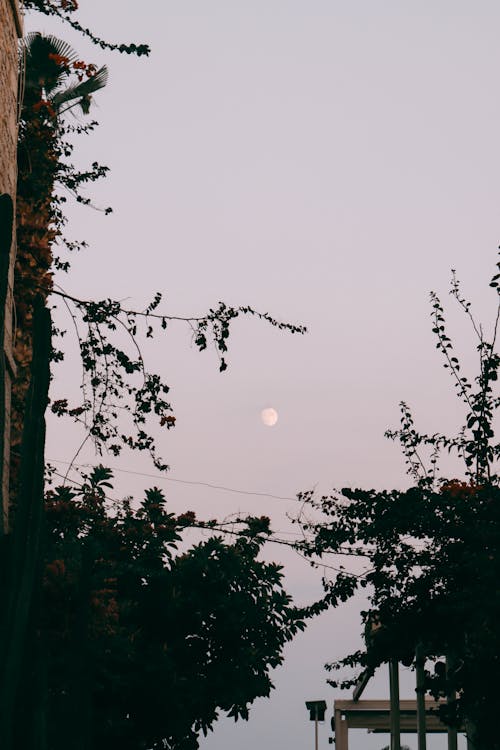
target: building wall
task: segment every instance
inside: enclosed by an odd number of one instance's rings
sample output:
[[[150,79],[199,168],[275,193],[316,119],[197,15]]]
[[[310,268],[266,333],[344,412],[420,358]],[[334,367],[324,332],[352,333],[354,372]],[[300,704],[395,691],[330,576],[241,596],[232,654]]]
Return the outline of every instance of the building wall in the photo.
[[[20,19],[17,3],[13,0],[0,0],[0,192],[6,192],[14,196],[16,181],[16,151],[17,129],[17,43],[21,28],[19,23]]]
[[[0,193],[7,193],[15,200],[17,175],[16,158],[18,110],[17,94],[18,66],[18,38],[22,36],[22,20],[17,0],[0,0]],[[15,231],[10,257],[9,280],[5,316],[5,397],[4,446],[1,477],[2,503],[0,518],[0,533],[5,533],[8,529],[8,517],[10,436],[10,385],[14,370],[12,351],[12,291],[15,250]]]

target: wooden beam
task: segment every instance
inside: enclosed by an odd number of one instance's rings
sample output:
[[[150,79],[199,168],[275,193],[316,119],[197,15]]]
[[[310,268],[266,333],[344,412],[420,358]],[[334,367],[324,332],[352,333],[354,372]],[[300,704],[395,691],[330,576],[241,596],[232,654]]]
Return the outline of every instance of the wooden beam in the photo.
[[[401,733],[400,710],[399,681],[399,665],[397,659],[392,659],[389,663],[390,702],[390,750],[401,750],[400,731]]]
[[[341,710],[334,708],[335,738],[335,750],[348,750],[348,731],[349,727],[347,718],[343,715]]]
[[[354,689],[353,694],[353,700],[358,701],[361,697],[369,681],[373,675],[373,671],[367,669],[362,672]]]
[[[426,750],[426,719],[425,696],[425,656],[422,643],[419,643],[416,648],[416,654],[415,663],[416,667],[417,723],[418,745],[418,750]]]
[[[336,700],[334,704],[335,720],[335,732],[337,737],[338,728],[341,728],[342,733],[350,728],[362,728],[378,733],[390,733],[390,700],[362,700],[358,701],[346,700]],[[417,700],[400,700],[399,705],[401,733],[417,733]],[[426,729],[428,733],[447,733],[447,728],[439,719],[435,712],[439,704],[429,698],[424,703],[425,707]],[[337,744],[336,750],[344,750],[344,746],[340,749]]]

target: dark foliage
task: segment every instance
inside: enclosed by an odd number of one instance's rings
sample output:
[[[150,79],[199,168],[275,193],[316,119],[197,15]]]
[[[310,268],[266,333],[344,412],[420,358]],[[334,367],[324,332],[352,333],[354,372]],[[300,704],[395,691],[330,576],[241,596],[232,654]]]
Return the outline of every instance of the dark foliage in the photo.
[[[458,727],[464,723],[476,750],[497,750],[500,746],[496,717],[496,687],[500,679],[500,591],[500,481],[495,469],[500,453],[494,434],[494,417],[500,403],[496,388],[500,359],[495,350],[498,314],[491,339],[485,340],[481,326],[477,325],[453,275],[451,293],[471,321],[478,338],[479,372],[474,384],[463,375],[446,330],[442,305],[435,294],[431,295],[433,327],[438,347],[453,378],[459,397],[466,407],[465,424],[456,436],[426,435],[416,431],[410,409],[403,403],[400,429],[387,434],[400,442],[414,486],[404,492],[348,489],[317,499],[311,492],[303,497],[310,519],[298,519],[308,537],[298,548],[312,559],[334,553],[346,560],[361,557],[363,570],[354,572],[345,562],[333,580],[325,581],[326,596],[321,606],[336,606],[361,589],[367,589],[370,608],[362,613],[367,647],[328,667],[331,671],[353,666],[358,672],[351,678],[331,680],[332,686],[353,687],[361,670],[374,671],[377,666],[395,658],[412,665],[417,645],[421,644],[433,668],[427,672],[426,690],[436,698],[456,692],[456,700],[439,710],[445,721]],[[439,452],[444,448],[464,459],[464,479],[446,479],[439,476]],[[498,274],[489,284],[498,293]]]
[[[153,748],[196,748],[198,732],[208,732],[221,709],[236,719],[248,717],[248,706],[257,696],[267,696],[272,686],[268,671],[282,662],[282,647],[303,625],[282,586],[279,566],[257,560],[264,539],[262,519],[247,519],[233,545],[212,534],[184,553],[176,552],[185,527],[196,523],[193,513],[177,516],[167,511],[163,494],[157,489],[148,490],[135,511],[131,502],[112,503],[105,497],[112,489],[110,472],[98,466],[77,489],[59,488],[49,493],[47,500],[48,538],[44,590],[45,602],[41,636],[47,647],[49,697],[48,706],[49,746],[54,750],[72,747],[72,736],[77,730],[93,750]]]
[[[75,131],[85,133],[92,130],[94,124],[75,126],[64,125],[64,113],[77,105],[84,113],[90,105],[92,93],[103,87],[106,81],[107,71],[81,61],[69,45],[54,37],[32,32],[23,40],[21,48],[21,86],[22,103],[18,139],[18,174],[16,208],[17,244],[14,285],[15,319],[15,338],[14,355],[18,371],[12,389],[11,494],[15,499],[18,480],[18,465],[26,396],[29,384],[32,353],[32,323],[34,302],[38,294],[47,299],[53,287],[53,269],[62,265],[54,254],[56,245],[64,246],[63,231],[66,221],[63,210],[66,199],[64,192],[69,191],[77,201],[85,202],[84,190],[86,185],[102,177],[108,170],[96,163],[84,171],[78,171],[70,161],[73,150],[70,138]],[[69,243],[70,250],[74,248],[74,243]]]

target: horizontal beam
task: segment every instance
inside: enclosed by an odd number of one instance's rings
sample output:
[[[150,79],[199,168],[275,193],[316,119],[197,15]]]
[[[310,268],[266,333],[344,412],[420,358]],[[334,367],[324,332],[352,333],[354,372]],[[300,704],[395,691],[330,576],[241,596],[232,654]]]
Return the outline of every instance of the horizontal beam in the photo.
[[[359,701],[347,700],[335,700],[334,705],[343,712],[355,712],[360,710],[364,711],[369,710],[390,710],[390,701],[385,699],[368,699]],[[416,711],[416,700],[412,699],[402,699],[400,702],[400,710]],[[444,701],[437,702],[431,699],[425,699],[426,710],[437,709]]]
[[[334,704],[334,711],[339,712],[345,722],[348,729],[362,728],[374,732],[390,732],[390,700],[368,700],[358,701],[336,700]],[[417,733],[417,711],[416,700],[400,700],[400,713],[401,731],[407,733]],[[425,700],[426,714],[426,731],[430,733],[445,733],[449,730],[439,719],[436,713],[439,704],[432,700]]]

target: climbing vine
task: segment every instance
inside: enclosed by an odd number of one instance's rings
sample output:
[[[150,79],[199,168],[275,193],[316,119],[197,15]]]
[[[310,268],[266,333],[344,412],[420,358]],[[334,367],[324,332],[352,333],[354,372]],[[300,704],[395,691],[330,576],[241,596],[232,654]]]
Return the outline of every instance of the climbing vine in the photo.
[[[23,5],[27,11],[31,10],[39,12],[47,16],[55,17],[67,24],[72,28],[80,33],[102,49],[128,54],[134,54],[138,56],[148,55],[150,51],[149,45],[131,43],[127,44],[109,42],[96,35],[92,30],[84,26],[76,19],[74,14],[78,11],[79,7],[77,0],[24,0]]]
[[[32,32],[22,42],[20,55],[22,100],[17,152],[18,174],[16,207],[17,245],[14,281],[14,299],[15,321],[14,354],[17,370],[12,389],[11,494],[15,498],[18,479],[18,470],[26,397],[29,385],[33,343],[32,338],[33,307],[38,294],[46,300],[53,287],[54,270],[68,270],[69,262],[58,257],[56,248],[78,249],[83,243],[65,243],[63,231],[66,223],[64,208],[69,192],[77,201],[87,202],[83,188],[106,174],[107,168],[94,163],[89,169],[77,170],[71,160],[73,149],[72,136],[91,132],[96,124],[65,124],[65,112],[78,106],[84,116],[89,110],[92,94],[106,84],[107,69],[84,63],[69,45],[54,37]]]

